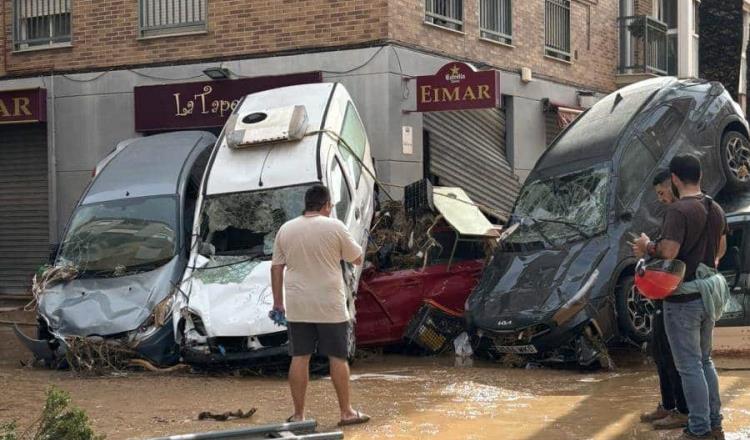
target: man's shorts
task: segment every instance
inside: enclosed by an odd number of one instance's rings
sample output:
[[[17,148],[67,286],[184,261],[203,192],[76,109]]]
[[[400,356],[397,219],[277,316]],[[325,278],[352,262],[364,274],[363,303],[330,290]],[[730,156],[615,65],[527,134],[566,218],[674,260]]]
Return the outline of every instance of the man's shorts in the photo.
[[[350,352],[350,343],[353,343],[353,330],[351,322],[347,321],[339,323],[322,323],[288,322],[287,326],[289,342],[289,354],[292,356],[300,356],[311,355],[316,352],[322,356],[328,356],[343,359],[347,359]]]

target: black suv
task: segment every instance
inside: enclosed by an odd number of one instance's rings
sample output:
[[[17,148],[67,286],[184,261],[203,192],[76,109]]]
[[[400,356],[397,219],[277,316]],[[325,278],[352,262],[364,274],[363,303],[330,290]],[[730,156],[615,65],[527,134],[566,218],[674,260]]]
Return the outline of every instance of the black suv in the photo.
[[[679,153],[692,152],[700,157],[704,172],[702,183],[706,194],[741,191],[750,187],[750,146],[747,123],[739,107],[719,83],[663,77],[637,83],[610,94],[580,116],[554,142],[539,160],[522,188],[509,223],[518,225],[494,256],[467,302],[466,319],[479,353],[495,357],[510,353],[531,355],[547,361],[574,361],[585,366],[607,360],[605,344],[619,336],[637,343],[647,341],[651,331],[650,302],[642,298],[633,288],[634,258],[628,241],[641,231],[656,237],[664,208],[657,200],[652,187],[653,175]]]

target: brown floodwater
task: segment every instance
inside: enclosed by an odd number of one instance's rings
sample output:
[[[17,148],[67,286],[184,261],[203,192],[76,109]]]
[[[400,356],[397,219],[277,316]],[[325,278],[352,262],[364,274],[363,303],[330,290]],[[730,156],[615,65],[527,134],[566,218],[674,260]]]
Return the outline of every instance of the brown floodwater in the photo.
[[[640,412],[654,408],[658,397],[658,383],[654,368],[636,353],[617,354],[618,368],[612,372],[581,372],[547,369],[512,369],[493,364],[476,364],[471,367],[456,367],[452,358],[422,358],[398,356],[373,356],[359,362],[353,368],[353,399],[355,406],[373,417],[367,425],[349,427],[344,430],[346,439],[541,439],[674,439],[679,431],[654,431],[637,420]],[[250,424],[278,423],[284,420],[291,412],[287,385],[283,377],[263,377],[211,376],[184,373],[169,375],[130,373],[124,376],[82,377],[70,373],[24,368],[6,359],[0,362],[0,422],[16,418],[22,427],[31,422],[43,404],[45,388],[53,384],[71,393],[74,403],[87,411],[97,432],[105,433],[109,439],[137,439],[163,435],[236,428]],[[718,359],[727,438],[731,440],[750,439],[750,358],[741,355]],[[311,380],[308,397],[309,416],[317,420],[321,431],[335,430],[338,419],[336,399],[329,378]],[[197,421],[200,411],[223,411],[258,408],[252,419],[223,422]]]

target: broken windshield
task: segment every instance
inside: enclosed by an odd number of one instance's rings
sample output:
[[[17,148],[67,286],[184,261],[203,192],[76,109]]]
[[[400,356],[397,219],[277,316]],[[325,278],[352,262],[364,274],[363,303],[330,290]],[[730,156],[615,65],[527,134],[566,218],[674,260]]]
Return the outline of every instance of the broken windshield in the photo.
[[[216,255],[248,255],[262,257],[267,257],[272,254],[274,241],[278,229],[287,221],[302,215],[304,207],[304,194],[313,184],[248,192],[217,195],[208,197],[205,201],[201,215],[201,238],[214,246]]]
[[[57,265],[73,265],[77,267],[82,276],[120,276],[154,269],[166,263],[176,254],[177,208],[175,196],[158,196],[132,199],[117,200],[87,205],[79,207],[73,217],[57,258]]]
[[[558,245],[575,239],[588,238],[602,232],[606,229],[607,200],[610,181],[610,169],[608,164],[545,180],[536,181],[524,186],[517,202],[513,220],[521,225],[507,241],[520,244],[534,242],[542,242],[548,245]]]

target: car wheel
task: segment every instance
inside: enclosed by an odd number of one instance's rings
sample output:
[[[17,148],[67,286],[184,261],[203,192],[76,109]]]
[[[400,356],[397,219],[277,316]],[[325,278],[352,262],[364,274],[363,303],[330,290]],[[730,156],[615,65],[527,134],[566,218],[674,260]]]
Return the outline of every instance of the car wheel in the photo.
[[[726,187],[731,190],[743,190],[750,189],[750,141],[741,133],[734,131],[728,131],[722,136],[721,153],[723,170],[727,181]]]
[[[634,284],[634,279],[633,275],[629,275],[622,278],[618,284],[616,295],[617,316],[619,327],[623,335],[638,343],[642,343],[649,340],[652,332],[654,306],[653,302],[640,294]]]

